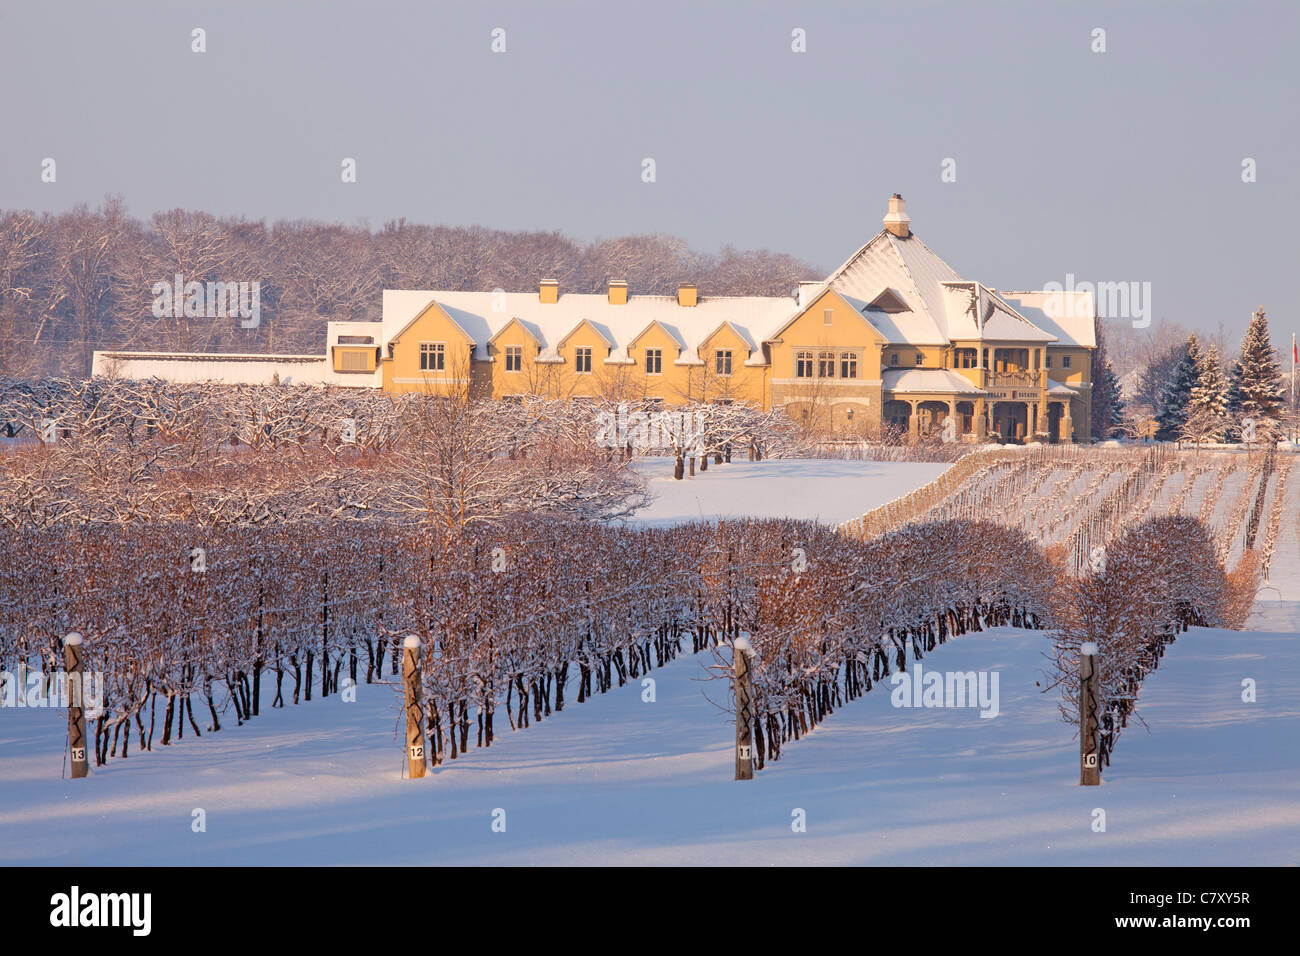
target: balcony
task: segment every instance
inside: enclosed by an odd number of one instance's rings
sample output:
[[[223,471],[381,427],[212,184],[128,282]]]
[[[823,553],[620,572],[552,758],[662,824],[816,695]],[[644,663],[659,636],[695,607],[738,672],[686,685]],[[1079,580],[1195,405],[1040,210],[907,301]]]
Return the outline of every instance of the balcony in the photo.
[[[1043,371],[1024,370],[1022,371],[989,371],[987,377],[987,386],[994,387],[1010,387],[1033,388],[1043,387]]]

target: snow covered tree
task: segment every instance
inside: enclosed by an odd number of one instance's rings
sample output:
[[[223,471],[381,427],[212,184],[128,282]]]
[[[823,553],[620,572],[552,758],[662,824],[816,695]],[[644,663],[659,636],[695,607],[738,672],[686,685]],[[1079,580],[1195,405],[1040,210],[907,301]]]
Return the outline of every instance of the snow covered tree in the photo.
[[[1254,313],[1242,342],[1240,358],[1233,365],[1228,400],[1228,413],[1240,429],[1247,419],[1254,423],[1254,435],[1261,440],[1266,440],[1278,433],[1285,402],[1282,378],[1276,352],[1271,344],[1265,312],[1260,308]]]
[[[1157,438],[1168,441],[1177,439],[1187,416],[1187,406],[1193,388],[1197,382],[1201,351],[1199,341],[1193,333],[1188,339],[1183,354],[1174,368],[1171,376],[1161,393],[1156,415],[1159,426]]]
[[[1095,438],[1103,439],[1109,437],[1124,418],[1124,406],[1119,382],[1108,357],[1101,320],[1096,320],[1096,336],[1097,348],[1093,355],[1092,372],[1091,434]]]
[[[1217,347],[1212,345],[1200,354],[1197,366],[1197,377],[1188,397],[1183,424],[1178,437],[1198,443],[1222,441],[1227,431],[1228,387]]]

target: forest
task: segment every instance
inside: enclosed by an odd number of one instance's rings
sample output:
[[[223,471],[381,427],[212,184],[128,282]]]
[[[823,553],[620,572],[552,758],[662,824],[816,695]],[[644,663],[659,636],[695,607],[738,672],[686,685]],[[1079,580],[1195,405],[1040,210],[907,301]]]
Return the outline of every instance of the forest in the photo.
[[[519,232],[390,221],[378,228],[305,220],[266,222],[179,209],[156,213],[144,220],[132,217],[120,197],[109,197],[96,208],[82,206],[61,214],[0,210],[0,374],[24,378],[89,376],[94,350],[209,351],[315,354],[323,351],[328,320],[378,320],[383,288],[409,289],[531,291],[541,278],[556,278],[562,292],[604,293],[609,279],[626,279],[633,294],[675,294],[678,282],[693,281],[704,295],[791,295],[798,281],[822,276],[825,272],[784,254],[725,248],[714,254],[692,250],[683,239],[665,235],[623,236],[584,243],[556,232]],[[216,321],[154,316],[154,285],[179,275],[196,282],[258,283],[260,320],[254,329],[239,321]]]

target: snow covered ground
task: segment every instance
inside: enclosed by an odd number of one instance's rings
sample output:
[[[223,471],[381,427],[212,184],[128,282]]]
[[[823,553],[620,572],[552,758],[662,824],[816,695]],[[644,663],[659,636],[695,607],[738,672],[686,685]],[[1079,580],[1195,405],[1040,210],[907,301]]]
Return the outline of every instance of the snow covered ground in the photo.
[[[647,457],[634,460],[633,465],[646,480],[647,490],[653,499],[637,516],[637,523],[654,526],[702,518],[731,518],[780,515],[785,517],[815,519],[837,525],[932,481],[951,465],[947,463],[793,459],[776,459],[759,462],[743,460],[721,465],[710,465],[709,470],[678,481],[673,478],[673,458]]]
[[[925,656],[924,669],[997,671],[1000,715],[982,720],[975,709],[894,708],[887,684],[843,707],[750,782],[732,782],[732,720],[708,699],[726,701],[726,683],[703,681],[702,659],[688,656],[652,674],[656,700],[645,703],[639,682],[576,705],[521,732],[499,726],[497,744],[445,764],[420,781],[405,780],[396,688],[363,685],[354,704],[332,697],[273,712],[266,696],[259,719],[201,737],[111,763],[82,781],[61,780],[66,714],[59,710],[0,709],[0,864],[798,864],[1300,864],[1300,517],[1293,508],[1280,533],[1270,580],[1248,632],[1194,629],[1179,638],[1141,690],[1140,721],[1126,729],[1100,789],[1077,786],[1078,743],[1057,712],[1057,694],[1042,692],[1044,635],[1012,629],[968,634]],[[656,499],[640,517],[645,522],[763,513],[843,521],[931,479],[944,465],[855,462],[737,462],[681,482],[672,481],[670,462],[645,460]],[[1240,700],[1245,678],[1258,682],[1255,703]],[[797,810],[806,817],[806,833],[791,830]],[[193,832],[196,809],[204,812],[206,832]],[[1096,809],[1105,810],[1105,832],[1095,831]]]
[[[1101,788],[1077,787],[1077,744],[1057,713],[1055,694],[1041,693],[1043,635],[1001,628],[957,639],[927,655],[922,667],[999,672],[1000,716],[982,720],[975,709],[894,709],[887,684],[843,708],[749,783],[732,782],[731,721],[704,696],[725,696],[724,684],[701,685],[701,660],[689,657],[657,672],[653,704],[635,683],[579,705],[413,781],[403,779],[396,698],[388,687],[363,687],[356,704],[331,699],[268,713],[249,724],[111,764],[85,781],[61,781],[62,712],[29,710],[0,712],[3,781],[0,785],[0,864],[852,864],[1300,864],[1300,643],[1295,636],[1194,630],[1181,637],[1142,689],[1141,725],[1126,730]],[[1258,681],[1258,702],[1241,703],[1241,680]],[[206,833],[191,832],[195,808],[206,812]],[[1093,831],[1096,807],[1106,811],[1106,832]],[[807,832],[792,832],[796,809],[806,814]],[[497,810],[505,812],[505,833],[491,828]]]

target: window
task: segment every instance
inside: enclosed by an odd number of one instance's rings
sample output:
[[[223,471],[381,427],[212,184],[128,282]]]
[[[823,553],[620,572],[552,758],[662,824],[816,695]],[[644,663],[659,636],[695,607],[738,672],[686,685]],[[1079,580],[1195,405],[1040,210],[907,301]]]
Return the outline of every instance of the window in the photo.
[[[523,351],[522,346],[507,346],[505,349],[505,370],[508,372],[519,372],[522,368],[522,357]]]
[[[824,309],[823,316],[824,326],[831,326],[833,322],[833,309],[828,308]]]
[[[366,352],[352,350],[342,352],[341,359],[341,369],[344,371],[369,371]]]
[[[429,343],[420,343],[420,371],[445,371],[445,343]]]
[[[796,356],[796,376],[799,378],[811,378],[813,374],[813,356],[811,352],[799,352]]]
[[[1052,357],[1049,353],[1045,357],[1045,367],[1049,369],[1052,368]]]
[[[728,376],[732,374],[732,350],[720,350],[715,353],[715,371],[718,376]]]
[[[1071,358],[1068,354],[1062,357],[1062,368],[1071,368]]]
[[[915,357],[915,365],[920,367],[923,363],[923,358],[922,354],[918,352]]]
[[[835,377],[835,353],[831,352],[820,352],[818,358],[818,378],[831,378]]]
[[[975,349],[964,348],[966,349],[958,349],[956,357],[957,362],[956,367],[967,369],[971,369],[976,367],[977,353]]]
[[[890,358],[890,366],[899,366],[899,358],[897,353],[891,353]]]
[[[592,349],[588,347],[580,347],[575,349],[575,371],[578,373],[590,373],[592,361]]]
[[[646,349],[645,368],[647,374],[662,374],[662,349],[654,348]]]
[[[857,379],[857,355],[853,352],[842,352],[840,358],[840,377],[846,379]]]

